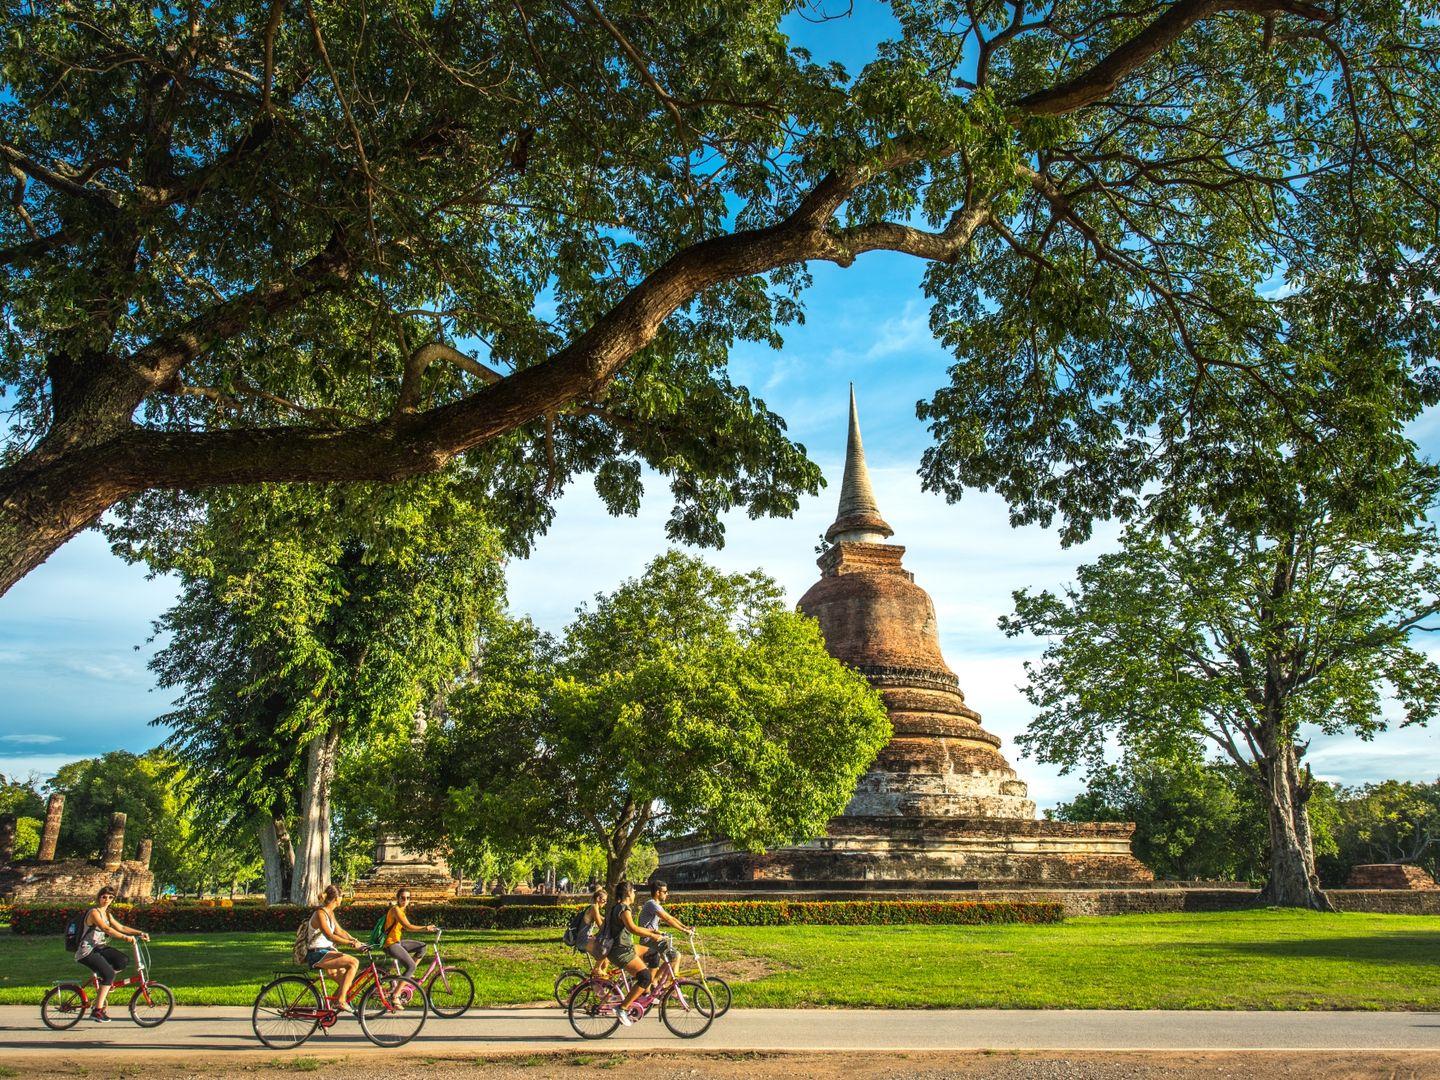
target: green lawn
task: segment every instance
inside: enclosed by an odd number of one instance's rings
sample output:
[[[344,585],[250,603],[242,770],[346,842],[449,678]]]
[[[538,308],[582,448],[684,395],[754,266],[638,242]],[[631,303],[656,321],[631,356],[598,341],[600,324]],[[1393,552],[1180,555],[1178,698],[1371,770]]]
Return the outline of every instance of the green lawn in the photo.
[[[1056,926],[715,928],[707,936],[722,973],[733,978],[737,1006],[1020,1007],[1127,1008],[1440,1009],[1440,917],[1254,911],[1239,913],[1078,918]],[[180,935],[153,942],[155,975],[172,986],[183,1004],[250,1004],[260,983],[289,966],[290,934]],[[455,932],[449,954],[468,961],[483,1003],[528,1003],[548,998],[553,975],[569,960],[554,931]],[[46,984],[82,971],[66,956],[58,936],[0,938],[0,1003],[37,1003]]]

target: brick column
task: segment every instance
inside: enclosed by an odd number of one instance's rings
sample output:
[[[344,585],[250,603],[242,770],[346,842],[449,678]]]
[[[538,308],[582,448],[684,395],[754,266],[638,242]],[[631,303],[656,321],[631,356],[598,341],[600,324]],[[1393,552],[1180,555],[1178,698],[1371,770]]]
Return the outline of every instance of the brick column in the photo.
[[[55,858],[64,806],[65,798],[64,794],[52,794],[49,799],[37,857],[39,862],[51,862]]]
[[[112,816],[112,821],[106,836],[102,852],[101,862],[105,868],[110,869],[118,867],[122,861],[125,827],[127,816],[124,812],[115,812]]]
[[[15,840],[16,822],[16,815],[12,814],[0,815],[0,866],[8,865],[13,861]]]
[[[150,864],[152,852],[153,842],[149,837],[141,841],[138,847],[136,855],[136,860],[148,868]]]

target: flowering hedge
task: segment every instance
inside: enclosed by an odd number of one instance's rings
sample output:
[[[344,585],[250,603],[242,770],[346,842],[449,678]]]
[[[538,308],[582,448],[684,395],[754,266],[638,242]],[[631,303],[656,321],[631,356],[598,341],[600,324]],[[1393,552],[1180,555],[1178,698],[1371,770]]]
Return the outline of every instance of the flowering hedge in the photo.
[[[115,903],[110,910],[124,923],[152,933],[280,931],[293,932],[311,909],[295,905],[241,905],[227,906],[161,902],[142,905]],[[449,929],[490,929],[495,927],[495,908],[476,905],[411,905],[407,910],[412,921],[422,926],[433,922]],[[11,907],[11,927],[14,934],[62,934],[70,919],[83,916],[89,905],[62,906],[17,904]],[[389,904],[381,903],[344,904],[339,914],[342,925],[363,942],[377,921],[383,917]]]
[[[811,901],[765,900],[761,901],[680,901],[668,906],[671,913],[686,924],[706,926],[889,925],[912,924],[956,925],[1057,923],[1063,920],[1062,904],[1044,902],[899,901]],[[201,932],[294,931],[309,909],[293,905],[261,906],[161,902],[140,906],[118,903],[111,908],[123,922],[154,933]],[[410,920],[421,925],[435,923],[450,929],[510,929],[563,928],[579,907],[566,904],[488,904],[471,902],[410,906]],[[82,916],[87,906],[21,905],[11,907],[11,926],[14,934],[62,934],[69,919]],[[389,906],[382,902],[343,905],[340,912],[341,922],[362,941]]]

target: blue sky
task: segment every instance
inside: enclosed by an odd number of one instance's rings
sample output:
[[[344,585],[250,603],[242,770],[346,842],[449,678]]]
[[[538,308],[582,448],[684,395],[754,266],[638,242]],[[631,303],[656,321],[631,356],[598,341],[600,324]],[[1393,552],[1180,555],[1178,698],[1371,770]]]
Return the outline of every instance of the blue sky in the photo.
[[[957,506],[921,492],[915,470],[929,439],[913,408],[944,382],[949,359],[928,333],[928,307],[919,290],[921,263],[900,255],[874,254],[848,269],[817,265],[804,327],[791,328],[783,350],[744,346],[733,357],[732,374],[786,418],[793,433],[837,485],[844,448],[848,381],[856,383],[866,447],[880,508],[907,551],[905,563],[935,600],[944,651],[971,704],[998,736],[1042,807],[1074,794],[1080,781],[1016,758],[1012,741],[1031,715],[1020,691],[1023,661],[1039,656],[1039,642],[1007,640],[995,627],[1017,587],[1059,587],[1114,538],[1110,529],[1082,548],[1062,549],[1052,532],[1010,529],[1003,500],[972,492]],[[168,707],[145,667],[150,624],[174,598],[173,584],[113,559],[100,536],[85,533],[0,599],[0,771],[7,774],[50,773],[63,762],[119,748],[143,751],[163,736],[149,721]],[[554,526],[532,557],[509,568],[511,605],[551,630],[562,627],[578,603],[636,573],[665,546],[666,490],[654,484],[636,519],[608,518],[586,482],[563,497]],[[813,545],[834,516],[837,488],[833,485],[787,520],[730,519],[726,548],[707,557],[728,569],[764,568],[797,600],[816,578]],[[1411,730],[1385,733],[1371,743],[1316,735],[1309,755],[1318,775],[1350,784],[1387,778],[1433,779],[1440,775],[1440,733]],[[818,57],[852,63],[885,28],[883,12],[862,0],[853,19],[793,28]],[[1440,449],[1440,427],[1431,416],[1414,433],[1432,458]]]

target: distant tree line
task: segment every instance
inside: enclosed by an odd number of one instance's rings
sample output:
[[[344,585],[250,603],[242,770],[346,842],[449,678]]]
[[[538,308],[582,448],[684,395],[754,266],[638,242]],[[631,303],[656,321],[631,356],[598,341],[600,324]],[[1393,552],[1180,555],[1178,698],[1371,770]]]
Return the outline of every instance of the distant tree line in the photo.
[[[1079,796],[1056,807],[1049,816],[1062,821],[1135,821],[1134,852],[1161,879],[1263,882],[1268,874],[1269,858],[1265,810],[1260,790],[1233,763],[1215,760],[1130,761],[1096,770]],[[1326,887],[1342,887],[1354,865],[1382,862],[1413,863],[1435,876],[1440,875],[1440,781],[1426,783],[1388,780],[1349,787],[1316,780],[1309,806],[1319,878]]]

